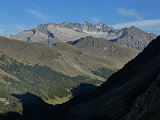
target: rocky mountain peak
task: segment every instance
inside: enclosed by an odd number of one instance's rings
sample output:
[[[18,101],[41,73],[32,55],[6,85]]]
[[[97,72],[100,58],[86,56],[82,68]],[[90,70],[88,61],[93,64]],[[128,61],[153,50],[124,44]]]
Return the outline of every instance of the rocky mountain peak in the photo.
[[[134,26],[130,26],[129,29],[138,29],[138,28]]]
[[[124,28],[121,36],[114,40],[112,41],[119,44],[125,46],[137,49],[142,51],[149,43],[150,42],[157,37],[157,35],[149,33],[144,32],[143,30],[139,29],[134,26],[132,26],[128,28]]]
[[[147,33],[139,29],[134,26],[132,26],[128,28],[124,28],[120,30],[114,28],[102,23],[93,24],[86,21],[83,24],[70,22],[54,23],[42,24],[35,28],[30,30],[26,30],[22,32],[8,37],[12,38],[28,42],[38,42],[47,43],[48,39],[53,42],[52,43],[58,42],[62,42],[73,41],[78,39],[83,38],[87,36],[90,36],[98,38],[103,38],[107,40],[111,40],[111,41],[119,44],[125,46],[133,48],[140,50],[143,50],[148,44],[152,39],[156,38],[156,35],[154,34]]]

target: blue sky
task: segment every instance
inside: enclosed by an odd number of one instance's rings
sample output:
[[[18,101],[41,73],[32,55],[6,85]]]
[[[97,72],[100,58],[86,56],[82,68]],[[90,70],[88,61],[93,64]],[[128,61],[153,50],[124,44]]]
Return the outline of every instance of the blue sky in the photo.
[[[78,22],[82,23],[86,21],[93,23],[104,23],[110,26],[117,28],[127,27],[133,25],[134,25],[148,32],[152,32],[160,35],[160,9],[159,4],[160,6],[160,0],[0,0],[0,35],[9,34],[14,34],[23,30],[28,29],[35,27],[40,24],[51,22]]]

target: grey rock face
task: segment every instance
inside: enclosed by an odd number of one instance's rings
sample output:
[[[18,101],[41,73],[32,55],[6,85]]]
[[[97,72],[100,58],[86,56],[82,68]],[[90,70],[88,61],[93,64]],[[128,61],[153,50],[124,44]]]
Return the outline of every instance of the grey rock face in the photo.
[[[151,33],[147,33],[133,26],[131,26],[131,27],[123,29],[123,32],[121,36],[114,40],[111,40],[111,41],[119,44],[125,46],[132,48],[134,48],[139,50],[143,50],[149,43],[150,42],[158,36],[156,35]]]
[[[35,42],[39,42],[43,43],[48,44],[48,40],[50,43],[49,43],[50,45],[56,42],[60,42],[62,40],[60,40],[53,35],[55,34],[51,32],[47,27],[47,25],[41,25],[37,27],[37,28],[29,30],[26,30],[16,35],[12,35],[8,37],[16,39],[23,41],[26,41],[28,43]]]
[[[86,22],[82,23],[84,24],[77,23],[73,23],[64,22],[60,23],[52,23],[41,25],[31,30],[26,30],[22,32],[15,35],[12,35],[8,37],[24,41],[37,42],[46,42],[48,39],[49,34],[53,33],[54,38],[57,38],[55,41],[55,39],[51,40],[56,43],[58,38],[58,42],[59,41],[63,41],[63,42],[75,40],[88,36],[91,36],[99,38],[112,39],[119,37],[122,33],[122,32],[106,25],[107,24],[102,24],[102,23],[94,25],[90,23]]]
[[[97,32],[107,32],[112,30],[116,30],[114,28],[110,27],[105,24],[101,23],[93,25],[93,24],[86,22],[85,21],[82,25],[83,30],[85,31],[86,29],[86,31]]]
[[[102,23],[96,24],[94,25],[88,22],[84,22],[83,24],[77,23],[61,22],[63,23],[52,23],[40,25],[37,27],[31,30],[26,30],[18,34],[9,36],[11,38],[12,38],[28,42],[28,43],[33,42],[37,42],[48,43],[48,38],[51,43],[60,42],[74,41],[75,40],[86,37],[87,36],[92,36],[98,38],[103,38],[119,44],[122,45],[140,50],[142,50],[147,46],[150,41],[156,37],[156,35],[148,33],[145,32],[133,26],[129,28],[124,28],[120,30],[115,29],[112,27],[107,26],[107,25]]]

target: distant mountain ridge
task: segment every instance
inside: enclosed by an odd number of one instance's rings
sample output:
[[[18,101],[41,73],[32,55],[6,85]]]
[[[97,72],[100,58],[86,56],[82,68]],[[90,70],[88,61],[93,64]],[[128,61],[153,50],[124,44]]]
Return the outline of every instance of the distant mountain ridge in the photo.
[[[11,35],[7,36],[7,37],[16,39],[28,42],[41,42],[50,45],[57,42],[62,42],[73,41],[78,39],[83,38],[87,36],[92,36],[98,38],[103,38],[107,40],[111,40],[111,41],[122,45],[140,50],[143,50],[148,44],[151,40],[156,38],[157,35],[153,34],[147,33],[135,27],[124,28],[119,30],[102,23],[96,24],[94,25],[88,22],[84,22],[83,24],[77,23],[64,22],[60,23],[51,23],[39,25],[39,26],[30,30],[26,30],[22,32],[15,35]]]
[[[89,37],[82,38],[75,41],[68,41],[67,43],[77,48],[86,53],[89,53],[93,55],[98,57],[98,56],[102,58],[106,58],[105,57],[108,59],[114,60],[114,58],[119,58],[118,60],[122,61],[126,59],[127,61],[128,57],[130,58],[134,58],[136,56],[137,52],[141,52],[140,51],[130,48],[116,44],[113,43],[105,39],[101,38],[95,38],[91,36],[87,36]]]
[[[150,42],[157,37],[155,34],[151,33],[147,33],[133,26],[132,26],[128,28],[126,28],[124,29],[122,34],[123,35],[117,38],[118,39],[111,40],[111,41],[119,44],[125,46],[132,48],[134,48],[142,51],[149,43]]]

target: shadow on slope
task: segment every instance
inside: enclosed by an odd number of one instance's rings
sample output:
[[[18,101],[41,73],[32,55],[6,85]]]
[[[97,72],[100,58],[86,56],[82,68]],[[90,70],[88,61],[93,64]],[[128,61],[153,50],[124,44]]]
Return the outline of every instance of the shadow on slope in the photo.
[[[90,92],[96,89],[98,87],[92,84],[82,83],[76,87],[72,89],[72,96],[75,97],[80,94],[83,94],[85,92]]]
[[[18,113],[12,112],[10,112],[6,114],[1,114],[0,116],[0,120],[46,120],[44,119],[50,120],[52,116],[52,112],[54,111],[54,106],[46,103],[47,102],[45,102],[39,97],[30,93],[26,93],[21,95],[13,94],[11,94],[15,97],[19,99],[22,104],[23,108],[23,110],[22,115]]]
[[[26,93],[22,94],[13,94],[11,95],[20,100],[18,101],[22,103],[23,110],[22,114],[14,112],[9,112],[5,114],[0,114],[0,120],[43,120],[47,119],[48,120],[52,120],[57,119],[55,120],[61,119],[61,117],[64,118],[63,114],[66,114],[63,112],[69,113],[65,110],[61,109],[61,113],[60,117],[59,115],[57,117],[55,109],[57,107],[50,104],[49,104],[44,101],[38,96],[34,95],[31,93]],[[80,85],[72,89],[72,92],[73,98],[82,94],[83,96],[83,93],[87,92],[87,93],[92,91],[96,89],[97,87],[97,86],[90,84],[81,83]],[[59,106],[58,104],[57,106]]]
[[[74,120],[78,119],[79,120],[88,120],[92,119],[98,120],[102,120],[104,119],[109,120],[113,119],[114,120],[119,120],[131,111],[133,105],[135,100],[140,96],[146,93],[150,85],[152,84],[159,74],[160,68],[160,63],[159,65],[160,57],[160,51],[159,53],[160,45],[160,37],[156,38],[158,39],[152,41],[145,50],[141,53],[134,59],[127,64],[120,70],[107,79],[107,81],[105,82],[99,87],[94,91],[88,94],[85,92],[84,96],[78,96],[64,104],[59,111],[62,115],[61,110],[62,109],[66,110],[66,118],[68,118],[64,120],[70,120],[70,119]]]

